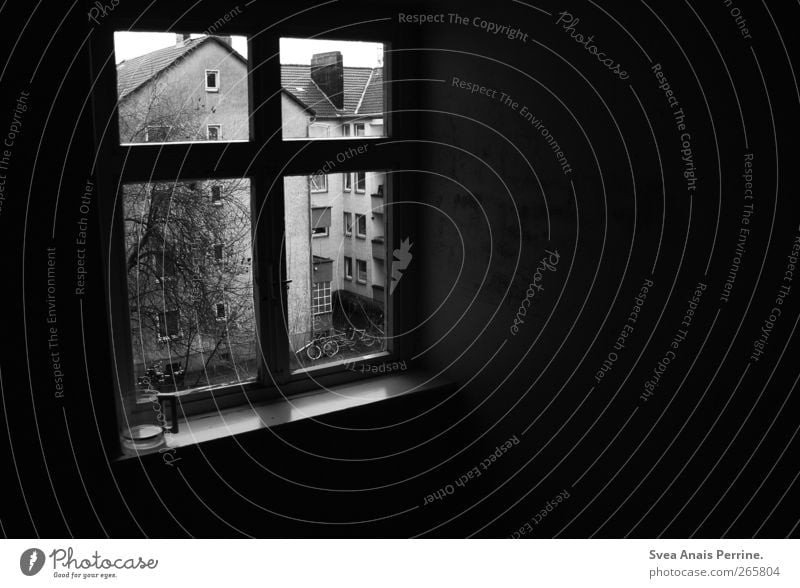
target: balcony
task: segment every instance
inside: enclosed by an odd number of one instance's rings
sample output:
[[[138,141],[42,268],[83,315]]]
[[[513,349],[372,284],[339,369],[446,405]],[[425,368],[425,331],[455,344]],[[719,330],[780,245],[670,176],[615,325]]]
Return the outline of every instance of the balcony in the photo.
[[[372,239],[372,252],[373,258],[383,261],[385,260],[386,254],[385,241],[383,236],[379,236]]]
[[[384,215],[384,196],[382,186],[379,186],[379,191],[371,194],[371,198],[372,214],[377,214]]]

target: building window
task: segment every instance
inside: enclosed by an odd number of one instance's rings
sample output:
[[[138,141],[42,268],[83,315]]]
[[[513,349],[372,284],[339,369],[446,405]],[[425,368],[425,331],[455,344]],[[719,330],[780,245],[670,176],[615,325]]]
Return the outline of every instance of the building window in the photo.
[[[342,135],[343,137],[347,137],[351,136],[351,127],[350,123],[343,123],[342,126]]]
[[[219,70],[205,70],[205,74],[206,86],[205,88],[207,92],[218,92],[220,79],[219,78]]]
[[[310,184],[310,188],[312,193],[323,193],[328,191],[327,182],[327,175],[323,174],[315,174],[309,177]]]
[[[363,123],[354,123],[354,135],[357,137],[361,137],[366,136],[365,124]]]
[[[366,215],[357,214],[355,215],[356,221],[356,236],[359,238],[366,238]]]
[[[352,223],[353,219],[351,212],[343,212],[343,218],[344,236],[352,236],[353,231],[353,227]]]
[[[171,310],[158,313],[158,332],[160,341],[166,341],[175,340],[180,338],[180,315],[178,310]]]
[[[170,280],[174,280],[177,274],[177,267],[173,252],[170,247],[165,249],[154,254],[153,264],[156,270],[156,279],[157,283],[165,283]]]
[[[221,189],[221,185],[213,185],[211,189],[211,201],[213,205],[218,206],[222,206]]]
[[[367,265],[365,260],[357,259],[357,281],[362,284],[366,284],[367,280]]]
[[[313,284],[312,295],[312,314],[315,315],[323,314],[332,312],[332,305],[331,282],[318,282]]]
[[[352,258],[344,255],[344,278],[347,280],[353,280],[353,269]]]
[[[325,226],[326,227],[316,227],[312,228],[312,237],[314,238],[329,237],[329,227]]]
[[[169,127],[165,126],[147,126],[145,132],[145,142],[166,142],[168,134]]]
[[[214,244],[213,249],[213,257],[216,262],[221,263],[224,258],[224,244]]]
[[[356,185],[355,189],[356,193],[362,193],[362,194],[366,192],[366,172],[356,172]]]
[[[224,302],[218,302],[215,306],[215,318],[217,322],[224,322],[226,319],[226,306]]]
[[[349,172],[343,174],[343,190],[346,192],[350,192],[352,188],[352,174]]]
[[[207,125],[207,139],[210,141],[217,141],[221,139],[221,125],[217,124],[212,125]]]

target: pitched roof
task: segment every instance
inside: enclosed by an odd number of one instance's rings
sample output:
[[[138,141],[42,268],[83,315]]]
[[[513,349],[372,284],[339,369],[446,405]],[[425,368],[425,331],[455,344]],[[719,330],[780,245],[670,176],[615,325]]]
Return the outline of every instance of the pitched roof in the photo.
[[[284,89],[291,97],[306,107],[319,117],[328,118],[347,116],[381,116],[383,112],[383,68],[357,67],[344,67],[344,110],[337,110],[328,98],[310,78],[310,65],[281,65],[281,82]],[[180,59],[188,55],[204,43],[212,39],[230,50],[232,54],[244,61],[243,57],[218,38],[210,36],[188,40],[184,45],[164,48],[117,64],[118,97],[122,99]]]
[[[146,54],[117,64],[117,74],[118,98],[122,98],[129,94],[177,61],[189,54],[208,41],[213,40],[230,50],[230,52],[244,61],[241,55],[221,40],[211,35],[193,39],[180,46],[173,46],[157,50]]]
[[[321,118],[362,115],[383,115],[383,99],[382,68],[356,67],[344,67],[344,110],[337,110],[328,98],[316,84],[312,81],[310,73],[310,65],[281,65],[281,80],[283,88],[294,97],[315,111],[317,116]],[[369,101],[361,100],[369,95]]]

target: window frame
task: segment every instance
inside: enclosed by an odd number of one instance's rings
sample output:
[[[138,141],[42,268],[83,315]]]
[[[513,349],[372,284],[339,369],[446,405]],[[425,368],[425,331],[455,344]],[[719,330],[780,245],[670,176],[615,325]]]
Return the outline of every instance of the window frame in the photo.
[[[332,291],[331,281],[313,282],[311,293],[311,316],[317,316],[331,313],[333,310],[332,297]],[[321,306],[322,310],[315,312],[314,310],[315,306]],[[316,292],[318,287],[321,287],[322,291],[321,296]],[[321,305],[317,304],[317,300],[321,298],[323,303]]]
[[[347,211],[343,211],[343,232],[344,236],[352,238],[353,234],[353,212]]]
[[[355,175],[354,188],[354,192],[358,194],[366,194],[366,171],[358,171],[353,175]],[[359,177],[363,175],[363,187],[359,190]]]
[[[308,175],[309,189],[311,194],[321,194],[328,193],[328,185],[327,174],[321,174],[316,173]],[[313,189],[313,183],[312,178],[321,176],[324,180],[322,188]]]
[[[208,92],[218,93],[220,90],[220,69],[205,69],[204,75],[205,85],[205,91]],[[208,77],[209,73],[214,73],[216,85],[214,86],[208,86]]]
[[[368,283],[368,272],[367,261],[362,259],[356,258],[356,283],[364,285]],[[361,278],[361,264],[363,264],[364,270],[363,269],[364,279]]]
[[[418,91],[413,84],[386,84],[384,96],[384,134],[379,137],[338,137],[327,140],[285,140],[267,130],[282,127],[280,100],[269,100],[280,92],[279,41],[281,37],[368,41],[384,43],[384,79],[419,78],[420,61],[414,53],[398,61],[392,47],[414,46],[414,36],[390,23],[356,21],[360,10],[319,5],[312,20],[279,21],[266,35],[260,22],[273,21],[277,3],[291,10],[291,3],[278,1],[275,5],[250,4],[254,18],[236,19],[220,27],[214,34],[247,36],[248,42],[249,133],[246,141],[225,141],[220,124],[218,141],[171,142],[160,145],[120,144],[116,83],[113,31],[201,31],[218,17],[221,5],[200,6],[192,15],[176,19],[168,7],[145,14],[122,3],[95,28],[89,42],[95,145],[94,159],[105,163],[92,168],[98,193],[98,214],[105,273],[105,300],[111,328],[109,334],[117,400],[135,391],[130,324],[123,242],[124,226],[119,208],[113,205],[122,184],[197,179],[246,178],[250,179],[253,250],[252,265],[256,328],[262,336],[258,377],[240,385],[195,391],[181,400],[181,412],[186,416],[258,399],[272,399],[365,378],[337,363],[314,369],[313,382],[306,373],[294,373],[289,362],[288,332],[280,327],[285,321],[286,297],[286,268],[282,253],[284,221],[281,177],[309,174],[342,149],[342,138],[355,148],[364,147],[362,157],[341,163],[338,171],[416,169],[419,152],[405,140],[413,136],[419,115],[400,106],[413,104]],[[411,317],[413,295],[400,293],[396,293],[385,308],[387,334],[394,330],[398,308]],[[414,237],[415,224],[411,215],[403,212],[386,218],[385,233],[389,244],[395,232]],[[366,363],[409,357],[413,347],[402,340],[394,341],[389,351],[362,359]],[[119,449],[119,428],[125,420],[117,401],[117,417],[103,422],[103,438]],[[401,175],[387,178],[387,203],[393,193],[414,193],[415,180]],[[388,138],[397,139],[378,149],[367,149]],[[262,222],[255,223],[257,211],[266,209]],[[106,400],[107,392],[97,392],[99,400]],[[333,21],[341,21],[339,28],[327,26]],[[267,105],[254,110],[253,104]]]
[[[354,216],[354,224],[355,228],[354,233],[356,238],[361,239],[367,239],[367,230],[366,215],[357,213]],[[364,232],[360,232],[359,219],[363,219],[364,225]]]
[[[211,187],[211,202],[213,206],[219,207],[223,206],[222,193],[222,186],[219,184],[213,184]]]
[[[206,124],[206,140],[216,142],[223,142],[222,135],[222,124],[213,123],[215,124]],[[211,139],[211,131],[212,127],[217,129],[217,139]]]
[[[352,172],[345,172],[342,174],[343,180],[343,192],[348,192],[348,193],[352,191]]]
[[[312,227],[311,238],[326,238],[330,236],[329,227]],[[316,233],[314,232],[320,229],[324,229],[322,233]]]
[[[350,256],[343,256],[343,276],[345,280],[352,281],[353,279],[353,258]],[[348,265],[349,267],[349,274],[348,271]]]

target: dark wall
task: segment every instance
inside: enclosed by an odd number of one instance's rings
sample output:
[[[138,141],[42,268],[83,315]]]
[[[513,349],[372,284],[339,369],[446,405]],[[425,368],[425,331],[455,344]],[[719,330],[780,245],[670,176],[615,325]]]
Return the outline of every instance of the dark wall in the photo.
[[[28,96],[7,161],[0,229],[3,236],[6,317],[2,359],[4,497],[0,520],[7,536],[467,536],[508,536],[530,522],[533,536],[751,536],[786,536],[797,522],[795,467],[786,457],[796,445],[795,292],[787,298],[761,358],[750,359],[762,326],[771,313],[798,228],[793,144],[800,100],[789,60],[797,48],[788,25],[797,8],[742,3],[754,39],[744,39],[723,5],[656,7],[658,18],[645,5],[536,2],[549,15],[521,3],[342,6],[318,13],[327,24],[384,17],[409,31],[406,43],[394,47],[401,63],[419,62],[421,81],[406,81],[418,134],[419,170],[406,170],[418,188],[402,197],[417,210],[417,224],[408,231],[414,256],[404,286],[417,289],[414,362],[456,381],[458,389],[364,408],[353,413],[180,449],[172,467],[159,456],[117,463],[113,461],[115,367],[109,346],[101,240],[108,229],[97,220],[98,201],[110,195],[95,193],[86,215],[79,207],[96,161],[88,44],[99,29],[87,20],[88,4],[67,14],[38,10],[19,19],[16,34],[4,36],[0,137],[12,123],[19,97]],[[721,300],[742,225],[744,154],[754,154],[755,201],[746,250],[728,301]],[[676,122],[649,61],[660,64],[685,113],[698,183],[689,191]],[[574,28],[623,65],[627,80],[603,67],[555,21],[562,10],[580,19]],[[642,309],[611,367],[599,382],[594,378],[612,351],[646,280],[653,281]],[[254,5],[243,27],[251,31],[302,8]],[[399,23],[398,12],[459,13],[468,23]],[[79,219],[88,218],[85,292],[76,296]],[[559,143],[572,171],[566,172],[539,130],[519,113],[525,105]],[[683,328],[688,332],[649,397],[646,383]],[[474,17],[520,29],[526,40],[505,38],[472,25]],[[707,285],[689,327],[681,326],[694,291],[700,282]],[[498,91],[494,98],[454,86],[453,77]],[[492,465],[461,486],[453,483],[487,459]],[[207,27],[225,8],[192,15]],[[450,484],[454,492],[427,505],[425,498]],[[63,394],[57,394],[53,351],[63,373]],[[54,273],[48,293],[48,253],[55,246]],[[534,294],[522,317],[518,312],[532,282]],[[501,103],[500,93],[510,95],[518,108]],[[532,518],[544,508],[548,516],[535,526]],[[135,14],[123,1],[113,12]],[[496,448],[513,437],[516,442],[505,452]],[[167,8],[179,16],[182,2]]]

